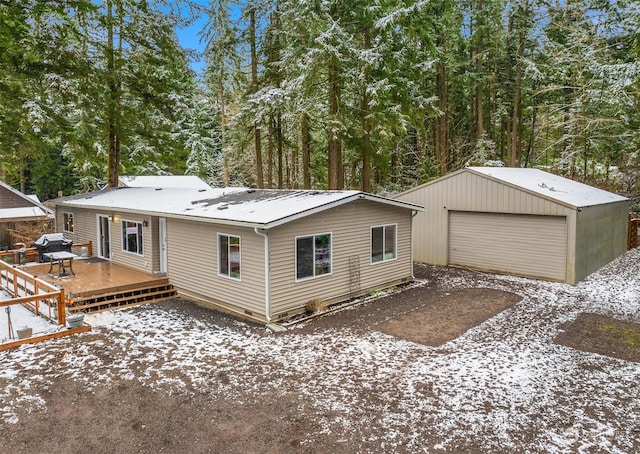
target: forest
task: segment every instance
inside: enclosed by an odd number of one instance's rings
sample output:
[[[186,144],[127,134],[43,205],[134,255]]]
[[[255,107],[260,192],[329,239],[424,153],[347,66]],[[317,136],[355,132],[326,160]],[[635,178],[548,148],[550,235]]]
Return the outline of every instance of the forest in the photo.
[[[390,195],[470,165],[536,167],[628,196],[640,205],[640,8],[638,1],[605,0],[198,0],[0,0],[0,180],[45,199],[117,184],[119,174],[195,174],[214,186],[240,185],[261,188],[357,189]],[[180,45],[177,31],[195,22],[204,24],[198,34],[203,53]],[[201,61],[204,68],[196,73],[191,62]]]

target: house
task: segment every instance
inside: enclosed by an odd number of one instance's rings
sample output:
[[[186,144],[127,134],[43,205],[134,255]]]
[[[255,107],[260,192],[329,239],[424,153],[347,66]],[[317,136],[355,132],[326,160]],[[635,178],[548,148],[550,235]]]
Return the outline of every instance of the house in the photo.
[[[181,295],[208,303],[262,321],[276,321],[304,311],[307,304],[314,300],[322,300],[329,304],[407,281],[412,280],[411,232],[413,215],[423,208],[414,204],[356,191],[258,190],[242,188],[214,189],[132,187],[116,188],[54,200],[58,229],[76,243],[94,241],[97,255],[119,264],[150,272],[165,274]]]
[[[23,194],[23,193],[0,181],[0,250],[12,249],[16,242],[28,242],[25,237],[30,233],[36,234],[34,239],[38,237],[44,232],[46,223],[53,218],[53,212],[39,202],[37,196]]]
[[[459,266],[565,282],[574,284],[625,252],[629,201],[624,197],[536,169],[489,167],[469,167],[400,194],[395,199],[426,206],[429,216],[419,212],[414,221],[414,257],[416,261],[430,264]]]

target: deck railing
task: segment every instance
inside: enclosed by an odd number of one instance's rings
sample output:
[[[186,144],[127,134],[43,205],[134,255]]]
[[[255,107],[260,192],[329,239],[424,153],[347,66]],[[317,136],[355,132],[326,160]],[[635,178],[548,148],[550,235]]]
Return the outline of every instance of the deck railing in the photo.
[[[64,288],[63,290],[18,268],[0,260],[0,287],[12,295],[12,299],[0,301],[0,307],[4,307],[21,304],[28,308],[33,312],[51,320],[61,325],[66,325],[65,296]],[[55,306],[52,303],[55,299]],[[51,310],[55,307],[56,311]]]
[[[20,264],[22,258],[28,262],[36,261],[38,256],[38,252],[36,248],[31,247],[27,248],[4,251],[0,251],[0,262],[3,262],[13,264]],[[87,248],[87,256],[91,257],[93,255],[92,242],[90,241],[86,243],[72,244],[72,250],[76,250],[77,253],[83,248]]]

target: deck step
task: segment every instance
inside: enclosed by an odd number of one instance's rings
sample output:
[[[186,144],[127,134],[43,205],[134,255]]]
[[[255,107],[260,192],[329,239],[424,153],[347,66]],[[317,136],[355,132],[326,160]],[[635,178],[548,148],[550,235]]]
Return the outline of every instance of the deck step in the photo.
[[[151,285],[145,286],[85,297],[79,297],[75,298],[73,307],[68,308],[70,312],[82,311],[87,313],[104,311],[112,309],[130,307],[175,298],[177,293],[173,285],[165,283],[161,285]]]

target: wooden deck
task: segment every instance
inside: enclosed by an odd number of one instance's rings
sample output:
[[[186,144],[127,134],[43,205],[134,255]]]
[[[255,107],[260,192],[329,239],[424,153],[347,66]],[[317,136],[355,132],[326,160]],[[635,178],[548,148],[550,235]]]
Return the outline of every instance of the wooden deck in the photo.
[[[34,264],[23,267],[24,271],[56,286],[63,288],[66,294],[72,296],[74,304],[69,308],[70,312],[81,311],[92,312],[153,302],[175,297],[176,293],[166,277],[162,277],[136,270],[101,259],[93,257],[84,259],[74,259],[73,264],[74,275],[59,277],[57,265],[54,265],[50,274],[50,264]]]

